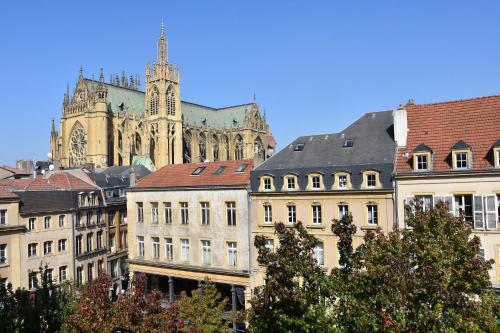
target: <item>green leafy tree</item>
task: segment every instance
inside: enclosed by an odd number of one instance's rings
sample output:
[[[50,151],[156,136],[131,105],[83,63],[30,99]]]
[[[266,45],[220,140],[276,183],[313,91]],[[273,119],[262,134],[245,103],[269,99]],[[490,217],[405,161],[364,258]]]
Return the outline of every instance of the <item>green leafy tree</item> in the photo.
[[[329,282],[324,271],[315,261],[313,255],[313,250],[319,241],[313,236],[309,234],[300,221],[292,227],[286,226],[282,223],[276,223],[275,230],[280,244],[274,252],[266,247],[266,238],[261,235],[255,237],[255,245],[258,251],[258,264],[266,268],[265,285],[255,288],[251,303],[252,307],[249,313],[249,324],[251,332],[327,332],[332,331],[334,326],[330,319],[329,313],[333,308]]]
[[[205,278],[201,289],[194,290],[189,298],[186,293],[183,293],[179,302],[179,318],[184,325],[183,332],[196,333],[210,333],[229,332],[229,326],[232,321],[236,319],[236,314],[225,315],[224,311],[228,302],[227,298],[223,298],[216,288],[215,284]]]

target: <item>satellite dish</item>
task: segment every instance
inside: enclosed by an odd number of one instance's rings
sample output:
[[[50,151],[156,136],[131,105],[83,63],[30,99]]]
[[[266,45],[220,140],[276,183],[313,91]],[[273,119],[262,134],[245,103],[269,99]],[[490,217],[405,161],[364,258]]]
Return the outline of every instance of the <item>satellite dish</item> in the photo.
[[[49,160],[52,159],[52,154],[50,151],[47,155],[47,156]]]
[[[52,171],[55,169],[54,165],[52,164],[49,165],[49,170]]]
[[[43,175],[44,175],[46,171],[43,169],[41,171],[42,176]]]
[[[101,157],[100,161],[101,159],[101,163],[105,164],[107,162],[107,158],[103,156],[104,157]]]

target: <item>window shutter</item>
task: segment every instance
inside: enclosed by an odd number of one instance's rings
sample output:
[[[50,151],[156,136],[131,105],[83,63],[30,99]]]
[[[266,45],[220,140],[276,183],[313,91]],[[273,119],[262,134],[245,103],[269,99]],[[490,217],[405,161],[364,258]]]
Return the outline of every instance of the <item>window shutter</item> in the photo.
[[[450,214],[454,215],[454,207],[453,196],[443,196],[443,200],[448,206],[448,210]]]
[[[496,205],[496,195],[488,195],[486,196],[485,197],[485,203],[486,223],[486,227],[491,230],[497,228],[496,223],[497,225],[497,218],[498,220]]]
[[[473,198],[474,219],[474,228],[477,229],[483,229],[484,227],[484,222],[483,201],[483,197],[480,195],[475,195]]]

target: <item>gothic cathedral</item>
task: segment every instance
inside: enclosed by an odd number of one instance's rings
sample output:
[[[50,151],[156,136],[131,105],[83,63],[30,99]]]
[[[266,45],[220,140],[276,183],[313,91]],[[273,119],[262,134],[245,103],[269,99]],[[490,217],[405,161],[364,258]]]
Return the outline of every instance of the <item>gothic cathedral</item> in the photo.
[[[167,53],[167,41],[162,23],[160,36],[157,43],[157,59],[153,65],[146,64],[145,92],[140,91],[138,77],[111,76],[109,84],[105,82],[102,68],[98,81],[84,77],[82,69],[71,97],[68,89],[64,96],[59,132],[53,121],[50,142],[52,159],[63,168],[87,165],[99,168],[118,165],[130,165],[139,163],[159,168],[167,164],[253,158],[258,162],[264,160],[273,153],[275,144],[265,117],[260,112],[255,100],[251,103],[221,108],[214,108],[183,101],[180,95],[180,79],[179,68],[169,63]]]

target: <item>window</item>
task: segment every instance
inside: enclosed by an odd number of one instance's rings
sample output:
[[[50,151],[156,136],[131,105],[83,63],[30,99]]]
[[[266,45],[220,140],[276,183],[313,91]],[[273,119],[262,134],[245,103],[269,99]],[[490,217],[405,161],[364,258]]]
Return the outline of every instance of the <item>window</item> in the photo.
[[[207,202],[202,202],[200,203],[201,207],[201,224],[204,225],[209,225],[210,223],[210,212],[209,203]]]
[[[99,259],[98,262],[97,271],[98,269],[98,275],[99,275],[103,272],[104,268],[104,264],[103,259]],[[113,273],[114,273],[113,269],[112,272]]]
[[[376,174],[369,173],[371,174],[367,174],[367,187],[371,188],[376,187]]]
[[[182,261],[187,262],[189,261],[189,255],[190,249],[189,240],[187,239],[181,239],[181,257]]]
[[[86,245],[87,253],[92,252],[93,248],[93,233],[88,233],[86,236]]]
[[[324,266],[324,247],[323,242],[320,242],[314,247],[313,252],[313,256],[316,262],[319,266]]]
[[[211,242],[207,240],[203,240],[201,241],[202,247],[202,260],[203,264],[210,264],[211,262]]]
[[[6,263],[7,259],[7,244],[0,244],[0,264],[2,264]]]
[[[114,260],[110,262],[110,265],[111,277],[114,278],[118,277],[118,260]]]
[[[354,139],[346,138],[348,139],[345,139],[343,146],[345,148],[349,147],[353,147],[353,145]]]
[[[226,211],[227,221],[227,225],[231,226],[235,226],[236,224],[236,206],[235,202],[226,202]]]
[[[93,216],[92,212],[88,211],[90,212],[87,212],[86,217],[86,223],[87,225],[91,225],[92,223],[92,214]]]
[[[164,216],[165,224],[172,224],[172,206],[170,202],[165,202],[164,205]]]
[[[115,224],[115,212],[113,211],[109,211],[108,214],[108,223],[111,227],[112,226]],[[144,221],[142,220],[140,223],[141,223]]]
[[[51,254],[52,252],[52,241],[45,241],[44,244],[44,255]]]
[[[28,244],[28,257],[36,256],[37,254],[37,243],[32,243]]]
[[[97,250],[98,250],[102,249],[103,245],[103,233],[102,231],[98,231],[96,235],[97,241],[96,240],[97,245],[96,243]]]
[[[472,199],[473,201],[473,209],[474,229],[478,229],[497,230],[498,216],[499,210],[498,195],[474,195]],[[468,199],[465,195],[465,208],[466,212],[464,214],[467,220],[467,211]],[[458,209],[464,209],[461,204],[461,202],[458,202]],[[459,213],[457,210],[457,201],[455,204],[455,214]]]
[[[290,190],[295,189],[296,186],[295,177],[292,176],[287,178],[287,189]]]
[[[46,216],[45,218],[44,216],[44,227],[45,229],[49,229],[50,227],[50,222],[51,218],[50,216]]]
[[[165,257],[167,261],[172,261],[173,259],[173,243],[172,238],[165,238]]]
[[[339,175],[338,178],[338,188],[341,189],[347,189],[347,175]]]
[[[102,223],[103,225],[103,221],[102,216],[103,216],[102,211],[99,210],[97,213],[97,223],[101,225]]]
[[[321,180],[320,176],[312,176],[311,182],[312,188],[313,189],[320,189],[321,187]]]
[[[81,267],[77,267],[76,272],[77,273],[76,276],[77,276],[76,281],[77,279],[77,284],[79,284],[79,285],[83,283],[83,267],[79,266]]]
[[[45,277],[47,281],[53,281],[53,269],[47,269],[45,272]]]
[[[59,252],[63,252],[66,251],[66,239],[61,239],[59,240],[58,241],[58,250]]]
[[[244,171],[245,171],[246,167],[247,169],[248,164],[244,163],[240,165],[236,168],[235,172],[238,173],[240,173]]]
[[[321,224],[322,222],[322,218],[321,205],[317,204],[313,204],[312,207],[312,223],[315,224]]]
[[[378,225],[378,206],[374,204],[371,204],[367,206],[367,221],[368,225]]]
[[[271,178],[267,177],[263,179],[264,185],[264,190],[270,190],[272,189],[271,182]]]
[[[221,166],[217,168],[215,172],[216,175],[218,175],[222,173],[223,173],[224,169],[225,171],[226,166]]]
[[[500,149],[497,149],[496,152],[496,159],[497,167],[500,167]]]
[[[192,175],[200,175],[205,168],[206,167],[197,167],[192,173]]]
[[[484,261],[485,259],[485,250],[484,248],[480,248],[479,251],[479,255],[478,253],[479,258],[483,259]]]
[[[7,210],[2,209],[1,211],[0,209],[0,225],[6,225],[7,223]]]
[[[473,219],[472,195],[456,195],[454,196],[455,206],[455,214],[456,216],[463,215],[466,221],[472,221]]]
[[[455,168],[458,169],[467,169],[468,167],[468,153],[464,152],[457,152],[459,153],[455,153]]]
[[[348,205],[344,204],[340,204],[339,206],[338,204],[339,214],[338,219],[341,220],[343,219],[346,214],[347,214],[349,210],[348,209]]]
[[[92,205],[98,205],[98,198],[96,194],[93,194],[92,197]]]
[[[274,252],[274,240],[272,239],[266,239],[266,242],[265,246],[270,252]]]
[[[124,197],[126,196],[126,192],[124,188],[121,188],[118,190],[119,194],[120,197]]]
[[[428,155],[426,154],[420,154],[415,156],[416,160],[416,169],[419,171],[425,171],[429,169],[428,166]]]
[[[83,236],[79,235],[76,238],[76,255],[80,255],[82,252],[82,237]]]
[[[228,254],[228,265],[231,266],[237,266],[237,243],[235,242],[227,242]]]
[[[262,207],[264,207],[264,223],[272,223],[272,206],[270,204],[266,204]]]
[[[151,223],[154,224],[158,224],[158,203],[154,202],[152,203],[151,204]]]
[[[145,255],[144,238],[143,236],[137,236],[138,252],[138,256],[140,257],[144,257]]]
[[[87,281],[92,281],[93,279],[93,263],[88,263],[87,268]]]
[[[80,213],[76,212],[74,216],[75,220],[76,227],[80,227],[81,225],[81,217]]]
[[[64,223],[65,217],[64,215],[60,215],[59,218],[59,227],[62,227],[60,228],[64,227]]]
[[[115,233],[110,233],[109,236],[109,248],[112,253],[116,252],[115,251]]]
[[[186,202],[181,202],[180,205],[181,223],[181,224],[186,225],[187,225],[189,221],[188,208],[188,203]]]
[[[432,195],[416,195],[415,198],[415,200],[419,202],[422,207],[423,211],[429,211],[433,206],[433,199]]]
[[[297,143],[294,148],[294,151],[303,151],[305,144],[303,143]]]
[[[114,194],[113,190],[110,190],[106,191],[106,196],[107,198],[111,198],[115,195]]]
[[[60,267],[59,268],[59,282],[62,282],[66,280],[67,278],[67,266],[62,266]]]
[[[159,259],[160,253],[160,242],[159,237],[152,237],[152,242],[153,258],[155,259]]]
[[[142,202],[138,202],[136,203],[137,215],[137,222],[139,223],[143,223],[144,219],[143,207],[143,203]]]
[[[37,285],[37,273],[35,272],[30,272],[28,276],[29,285],[29,289],[35,289]]]
[[[288,217],[288,223],[296,223],[296,206],[292,204],[288,204],[290,205],[287,205]]]
[[[36,218],[29,218],[28,223],[28,230],[31,231],[35,229]]]

